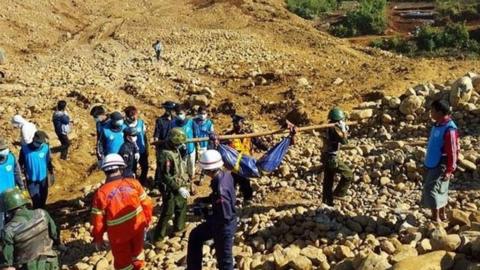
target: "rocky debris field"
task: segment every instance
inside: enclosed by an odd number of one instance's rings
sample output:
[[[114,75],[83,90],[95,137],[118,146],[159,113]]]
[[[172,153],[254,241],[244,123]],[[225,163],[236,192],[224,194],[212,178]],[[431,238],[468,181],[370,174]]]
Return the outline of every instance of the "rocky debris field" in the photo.
[[[235,240],[234,254],[238,269],[286,269],[307,270],[311,269],[364,270],[400,269],[405,270],[430,269],[460,270],[480,268],[480,195],[478,191],[480,187],[480,76],[470,73],[458,80],[441,84],[423,84],[406,90],[404,94],[398,97],[378,95],[378,99],[362,103],[350,113],[350,119],[359,121],[359,125],[351,126],[351,139],[349,144],[343,148],[341,158],[354,169],[355,179],[346,198],[336,201],[334,209],[323,208],[321,204],[322,177],[320,155],[322,147],[321,132],[299,135],[297,144],[292,146],[277,174],[263,176],[253,182],[256,193],[253,206],[239,207],[239,225]],[[457,173],[451,184],[448,215],[449,222],[435,225],[429,222],[429,210],[419,207],[421,189],[425,143],[431,123],[429,117],[428,106],[431,101],[439,98],[448,99],[453,105],[454,117],[459,125],[461,137],[461,154]],[[108,269],[112,256],[106,252],[96,252],[91,244],[90,225],[87,220],[88,213],[79,214],[96,186],[89,186],[83,190],[86,199],[77,200],[77,206],[62,214],[82,217],[85,223],[76,225],[63,233],[68,250],[63,256],[64,268],[83,269]],[[200,220],[192,215],[186,231],[168,238],[160,248],[148,244],[145,252],[148,269],[184,269],[188,234]],[[215,269],[213,242],[204,246],[204,269]],[[157,199],[158,191],[151,190],[151,195]],[[63,228],[71,226],[64,222]]]

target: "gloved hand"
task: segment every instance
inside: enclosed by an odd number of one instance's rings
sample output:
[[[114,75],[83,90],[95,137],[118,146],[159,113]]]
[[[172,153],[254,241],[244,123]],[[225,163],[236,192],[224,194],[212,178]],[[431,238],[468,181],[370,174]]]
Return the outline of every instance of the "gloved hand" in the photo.
[[[135,160],[138,162],[140,158],[140,154],[139,153],[135,153]]]
[[[189,192],[186,188],[182,187],[181,186],[178,191],[181,196],[186,199],[190,197],[190,193]]]
[[[345,122],[343,120],[338,122],[337,123],[336,125],[341,129],[341,131],[345,133],[348,132],[348,128]]]
[[[24,198],[24,199],[29,200],[30,200],[30,195],[28,191],[26,190],[22,190],[22,194]]]

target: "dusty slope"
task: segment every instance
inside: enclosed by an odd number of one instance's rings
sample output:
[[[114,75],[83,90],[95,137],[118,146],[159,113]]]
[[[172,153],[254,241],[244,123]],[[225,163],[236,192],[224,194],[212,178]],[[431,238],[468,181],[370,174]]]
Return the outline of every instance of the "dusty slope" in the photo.
[[[479,61],[408,59],[365,50],[316,31],[310,24],[287,12],[281,0],[247,1],[192,1],[174,0],[152,1],[30,1],[3,0],[1,5],[5,8],[0,21],[0,46],[7,51],[9,62],[0,68],[8,70],[11,78],[8,84],[1,85],[1,124],[5,124],[14,113],[19,112],[34,120],[44,129],[52,131],[50,120],[51,109],[59,98],[68,98],[74,119],[77,138],[70,163],[55,161],[60,185],[56,186],[50,201],[73,198],[81,194],[81,187],[98,181],[102,177],[100,173],[89,170],[95,162],[93,154],[94,125],[88,116],[88,108],[94,103],[103,102],[112,110],[123,108],[126,104],[134,104],[140,107],[148,124],[152,127],[154,119],[161,111],[157,106],[168,98],[186,100],[188,94],[208,86],[216,92],[214,107],[227,98],[232,99],[240,112],[261,123],[273,124],[284,106],[267,114],[260,113],[261,107],[268,108],[268,103],[281,103],[285,98],[284,93],[291,88],[288,97],[304,99],[316,122],[322,121],[325,112],[333,103],[350,107],[358,103],[363,95],[374,90],[397,92],[417,83],[427,81],[442,81],[446,78],[454,78],[480,66]],[[165,61],[160,64],[153,62],[151,45],[155,39],[162,39],[166,45]],[[6,124],[2,134],[14,139],[18,132]],[[297,80],[304,76],[311,87],[297,87]],[[265,78],[263,86],[251,86],[261,75]],[[221,114],[219,122],[224,129],[227,117]],[[345,82],[338,86],[331,83],[337,78],[342,78]],[[127,83],[134,86],[129,92],[120,89]]]

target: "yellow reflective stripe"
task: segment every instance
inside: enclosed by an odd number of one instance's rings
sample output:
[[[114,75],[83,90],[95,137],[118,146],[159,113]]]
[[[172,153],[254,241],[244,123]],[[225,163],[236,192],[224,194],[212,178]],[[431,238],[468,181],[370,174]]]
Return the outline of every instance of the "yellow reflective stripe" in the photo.
[[[96,208],[92,208],[91,211],[92,214],[98,215],[102,215],[105,213],[100,209]]]
[[[143,250],[140,254],[134,257],[131,258],[134,260],[144,260],[145,258],[145,256]]]
[[[130,265],[124,268],[119,268],[116,270],[129,270],[133,269],[133,265],[131,263]]]
[[[119,218],[112,220],[108,220],[107,223],[108,226],[113,226],[121,224],[133,218],[137,215],[142,212],[143,209],[140,205],[137,209]]]
[[[140,200],[142,200],[142,201],[146,199],[147,198],[147,194],[145,192],[140,195]]]
[[[237,158],[236,163],[233,169],[233,172],[239,172],[240,168],[240,164],[243,154],[241,153],[240,152]]]

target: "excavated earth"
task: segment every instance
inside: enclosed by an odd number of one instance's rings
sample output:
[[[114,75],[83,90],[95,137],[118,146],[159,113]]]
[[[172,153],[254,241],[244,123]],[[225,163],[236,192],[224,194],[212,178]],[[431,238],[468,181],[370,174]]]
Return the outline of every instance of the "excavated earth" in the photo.
[[[256,131],[279,128],[287,115],[301,123],[322,123],[329,108],[336,104],[349,111],[360,106],[361,110],[352,111],[352,116],[366,122],[352,130],[354,148],[346,151],[345,160],[355,168],[356,183],[349,199],[338,203],[334,212],[319,210],[321,195],[320,152],[322,146],[319,133],[300,135],[298,144],[293,147],[279,173],[255,180],[256,198],[254,205],[240,210],[241,219],[234,252],[238,267],[242,269],[361,269],[385,269],[412,256],[419,260],[451,262],[450,268],[461,263],[470,267],[479,254],[480,245],[462,251],[463,246],[440,246],[432,236],[456,238],[466,231],[473,240],[477,229],[478,185],[478,137],[478,93],[457,109],[462,112],[462,133],[468,152],[458,181],[470,184],[454,193],[453,206],[464,212],[452,214],[459,220],[444,231],[428,227],[427,212],[419,208],[422,149],[414,149],[399,143],[389,150],[381,146],[385,141],[412,140],[427,136],[429,121],[425,109],[429,96],[450,90],[452,82],[471,71],[480,72],[479,60],[451,59],[413,59],[348,43],[318,31],[310,23],[288,12],[282,0],[249,0],[77,1],[23,1],[3,0],[0,18],[0,47],[7,57],[0,69],[5,76],[0,83],[0,123],[3,128],[0,134],[13,142],[18,139],[18,131],[10,125],[10,118],[18,112],[49,133],[51,146],[59,146],[51,122],[52,109],[60,98],[67,100],[74,123],[73,144],[69,161],[60,161],[55,153],[54,160],[57,182],[50,192],[48,208],[61,228],[67,251],[61,255],[64,269],[110,269],[111,255],[106,252],[95,252],[89,235],[88,212],[90,195],[104,178],[97,169],[94,152],[95,130],[89,110],[94,104],[103,103],[111,112],[132,104],[139,107],[152,135],[155,118],[162,114],[161,103],[168,100],[197,104],[209,103],[219,132],[229,129],[228,107],[234,107],[237,113],[246,116]],[[199,220],[189,216],[191,222],[186,233],[168,239],[161,249],[148,246],[146,254],[149,269],[183,269],[188,233]],[[425,97],[411,106],[421,104],[407,115],[399,111],[400,102],[413,95]],[[165,51],[161,62],[154,61],[152,45],[158,38],[164,43]],[[214,268],[214,252],[206,245],[205,270]],[[156,163],[153,154],[150,161],[152,177]],[[200,195],[208,192],[208,182],[200,190]],[[151,195],[158,199],[158,192],[151,190]],[[393,151],[397,146],[403,154]]]

